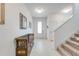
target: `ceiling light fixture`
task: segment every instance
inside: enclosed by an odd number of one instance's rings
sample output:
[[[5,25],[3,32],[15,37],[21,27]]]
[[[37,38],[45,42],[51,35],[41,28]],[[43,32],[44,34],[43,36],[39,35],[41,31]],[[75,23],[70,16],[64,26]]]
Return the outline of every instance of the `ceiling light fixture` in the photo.
[[[35,11],[40,14],[40,13],[44,12],[44,8],[38,7],[39,8],[35,8]]]
[[[69,9],[65,9],[61,12],[66,13],[67,13],[73,9],[71,8],[67,8]]]

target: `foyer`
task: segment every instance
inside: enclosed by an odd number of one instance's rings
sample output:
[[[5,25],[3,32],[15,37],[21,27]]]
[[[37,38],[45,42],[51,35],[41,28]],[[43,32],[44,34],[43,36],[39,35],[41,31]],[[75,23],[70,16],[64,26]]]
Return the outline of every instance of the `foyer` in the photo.
[[[79,25],[78,27],[79,23],[79,4],[77,3],[0,3],[0,56],[79,56]]]

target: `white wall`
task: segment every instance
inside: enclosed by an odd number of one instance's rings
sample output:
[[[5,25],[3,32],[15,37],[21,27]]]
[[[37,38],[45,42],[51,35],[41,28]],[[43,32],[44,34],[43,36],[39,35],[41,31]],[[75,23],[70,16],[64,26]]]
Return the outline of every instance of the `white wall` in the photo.
[[[57,35],[55,35],[55,32],[58,28],[72,17],[72,14],[73,14],[73,10],[70,11],[68,13],[62,13],[61,11],[59,13],[56,13],[56,14],[51,14],[51,15],[48,15],[47,24],[48,25],[48,29],[47,29],[47,38],[48,38],[48,40],[53,40],[54,43],[54,48],[55,48],[55,46],[60,40],[59,41],[58,40],[56,41],[56,38],[55,38]],[[57,39],[58,39],[58,38]],[[55,41],[56,41],[56,42]]]
[[[48,39],[52,40],[54,40],[54,31],[57,29],[68,20],[69,20],[69,19],[72,15],[72,13],[70,12],[65,14],[60,12],[58,13],[49,15],[47,20],[47,24],[49,28],[48,27],[47,33],[48,31]],[[53,39],[51,39],[51,38],[52,38]]]
[[[48,25],[47,32],[47,39],[50,40],[54,40],[53,37],[52,32],[53,34],[53,28],[52,30],[53,26],[51,25],[56,23],[54,22],[56,21],[52,20],[52,15],[49,15],[47,19],[47,27]]]
[[[75,4],[74,9],[74,14],[72,18],[70,20],[57,30],[55,32],[55,42],[56,48],[58,46],[70,37],[77,31],[79,30],[79,25],[78,27],[79,23],[79,4]]]
[[[4,25],[0,25],[0,55],[10,56],[14,56],[15,54],[15,38],[22,35],[29,33],[33,32],[32,31],[32,29],[28,28],[25,30],[23,30],[19,29],[19,20],[20,22],[19,17],[19,13],[21,13],[19,12],[24,13],[22,14],[26,16],[28,21],[27,21],[29,24],[29,20],[32,24],[32,19],[30,14],[26,6],[24,5],[26,4],[19,4],[21,3],[16,4],[12,3],[14,4],[10,4],[6,3],[5,6],[5,24]],[[27,24],[27,26],[28,26],[28,25]]]

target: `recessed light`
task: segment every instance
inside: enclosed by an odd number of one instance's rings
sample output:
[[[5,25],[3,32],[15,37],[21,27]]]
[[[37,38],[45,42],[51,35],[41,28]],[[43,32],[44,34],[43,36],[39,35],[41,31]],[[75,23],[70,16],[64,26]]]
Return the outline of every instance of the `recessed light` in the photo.
[[[44,12],[44,8],[38,7],[39,8],[35,8],[35,10],[37,13],[41,13]]]

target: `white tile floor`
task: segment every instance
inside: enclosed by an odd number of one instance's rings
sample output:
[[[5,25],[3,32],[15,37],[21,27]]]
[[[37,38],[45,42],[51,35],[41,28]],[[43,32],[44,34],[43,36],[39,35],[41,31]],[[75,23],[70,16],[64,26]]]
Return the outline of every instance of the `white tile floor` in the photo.
[[[54,48],[54,42],[49,40],[41,39],[35,39],[34,47],[33,48],[31,52],[31,56],[60,56],[60,55]]]

